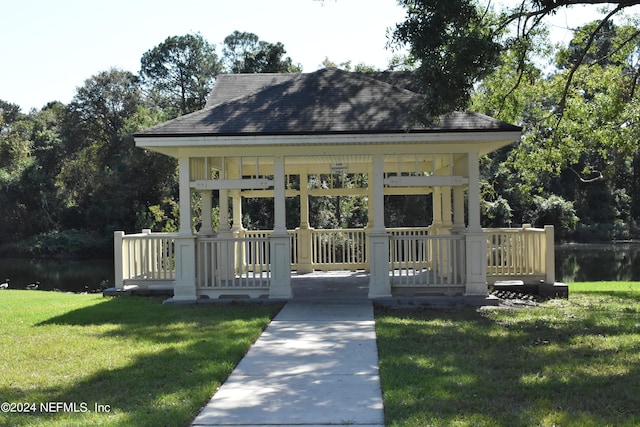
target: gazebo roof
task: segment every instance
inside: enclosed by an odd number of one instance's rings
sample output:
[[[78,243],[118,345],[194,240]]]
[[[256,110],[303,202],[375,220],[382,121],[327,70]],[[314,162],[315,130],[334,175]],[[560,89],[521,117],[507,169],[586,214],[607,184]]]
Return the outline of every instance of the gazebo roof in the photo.
[[[484,115],[470,112],[456,112],[443,116],[431,126],[426,126],[416,119],[415,113],[424,99],[417,91],[410,72],[349,72],[331,68],[303,74],[228,74],[218,76],[205,108],[137,133],[136,138],[154,137],[286,135],[422,133],[431,132],[520,132],[521,128]]]

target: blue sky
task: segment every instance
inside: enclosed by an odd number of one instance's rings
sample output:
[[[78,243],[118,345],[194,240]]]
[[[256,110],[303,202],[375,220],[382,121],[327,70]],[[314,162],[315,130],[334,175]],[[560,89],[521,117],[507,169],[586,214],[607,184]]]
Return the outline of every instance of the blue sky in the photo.
[[[223,39],[235,30],[252,32],[267,42],[282,42],[293,62],[301,63],[305,72],[316,71],[326,56],[336,63],[350,60],[354,63],[362,62],[384,68],[393,53],[385,49],[387,28],[402,20],[404,13],[394,0],[326,0],[322,2],[310,0],[111,0],[107,2],[88,0],[21,0],[3,3],[0,14],[0,38],[3,48],[0,70],[0,99],[20,105],[24,112],[41,107],[49,101],[58,100],[67,103],[87,78],[112,67],[138,73],[141,55],[171,36],[198,32],[211,43],[216,44],[220,55]]]
[[[217,46],[220,55],[223,39],[235,30],[251,32],[268,42],[282,42],[293,61],[302,65],[305,72],[317,71],[325,57],[337,63],[349,61],[385,68],[394,53],[386,49],[387,29],[402,21],[405,11],[393,0],[233,0],[112,0],[105,2],[90,0],[17,0],[5,2],[0,11],[0,39],[2,43],[0,70],[0,99],[20,105],[23,112],[44,106],[47,102],[56,100],[68,103],[87,78],[113,67],[137,73],[142,54],[171,36],[198,33]],[[568,16],[559,14],[557,22],[567,21]]]

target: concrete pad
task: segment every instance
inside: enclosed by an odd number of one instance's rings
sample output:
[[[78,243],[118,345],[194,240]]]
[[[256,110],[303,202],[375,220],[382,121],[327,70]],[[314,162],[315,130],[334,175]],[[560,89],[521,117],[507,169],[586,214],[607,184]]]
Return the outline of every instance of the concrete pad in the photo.
[[[306,302],[291,301],[285,305],[278,315],[274,319],[274,321],[299,321],[303,320],[314,321],[320,321],[324,320],[337,321],[373,320],[373,308],[370,301],[354,301],[336,302],[310,301]]]
[[[244,425],[248,424],[263,425],[307,425],[311,424],[324,425],[365,424],[384,425],[383,407],[378,376],[321,376],[301,375],[272,377],[266,382],[261,378],[232,375],[211,401],[193,422],[193,426],[222,425]]]

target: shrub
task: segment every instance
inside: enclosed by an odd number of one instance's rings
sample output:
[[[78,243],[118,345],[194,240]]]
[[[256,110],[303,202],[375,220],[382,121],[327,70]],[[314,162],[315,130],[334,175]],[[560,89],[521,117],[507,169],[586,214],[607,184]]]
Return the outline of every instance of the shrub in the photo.
[[[536,227],[542,227],[545,225],[554,225],[556,232],[559,237],[564,237],[576,229],[579,219],[576,214],[573,202],[566,200],[560,196],[554,195],[547,197],[535,196],[533,201],[534,205],[531,221]]]

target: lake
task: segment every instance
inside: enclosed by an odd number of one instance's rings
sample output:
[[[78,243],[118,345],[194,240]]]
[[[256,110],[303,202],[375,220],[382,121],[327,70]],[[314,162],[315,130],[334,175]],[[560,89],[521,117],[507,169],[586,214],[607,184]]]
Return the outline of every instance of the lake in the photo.
[[[556,280],[569,283],[583,281],[640,281],[640,242],[632,243],[598,244],[569,244],[557,246],[555,252]]]
[[[113,287],[114,275],[113,259],[88,260],[22,259],[0,259],[0,283],[9,277],[11,289],[23,289],[29,284],[39,282],[39,289],[46,290],[56,289],[75,292],[95,292],[107,287]],[[640,281],[640,243],[621,243],[617,244],[569,244],[556,246],[556,280],[565,282],[588,281]]]
[[[17,259],[13,258],[7,259],[0,258],[0,282],[4,282],[6,278],[10,279],[10,288],[23,289],[29,284],[39,282],[39,289],[46,290],[57,290],[76,292],[92,292],[101,291],[103,287],[114,287],[114,267],[112,259],[70,260],[42,259]]]

